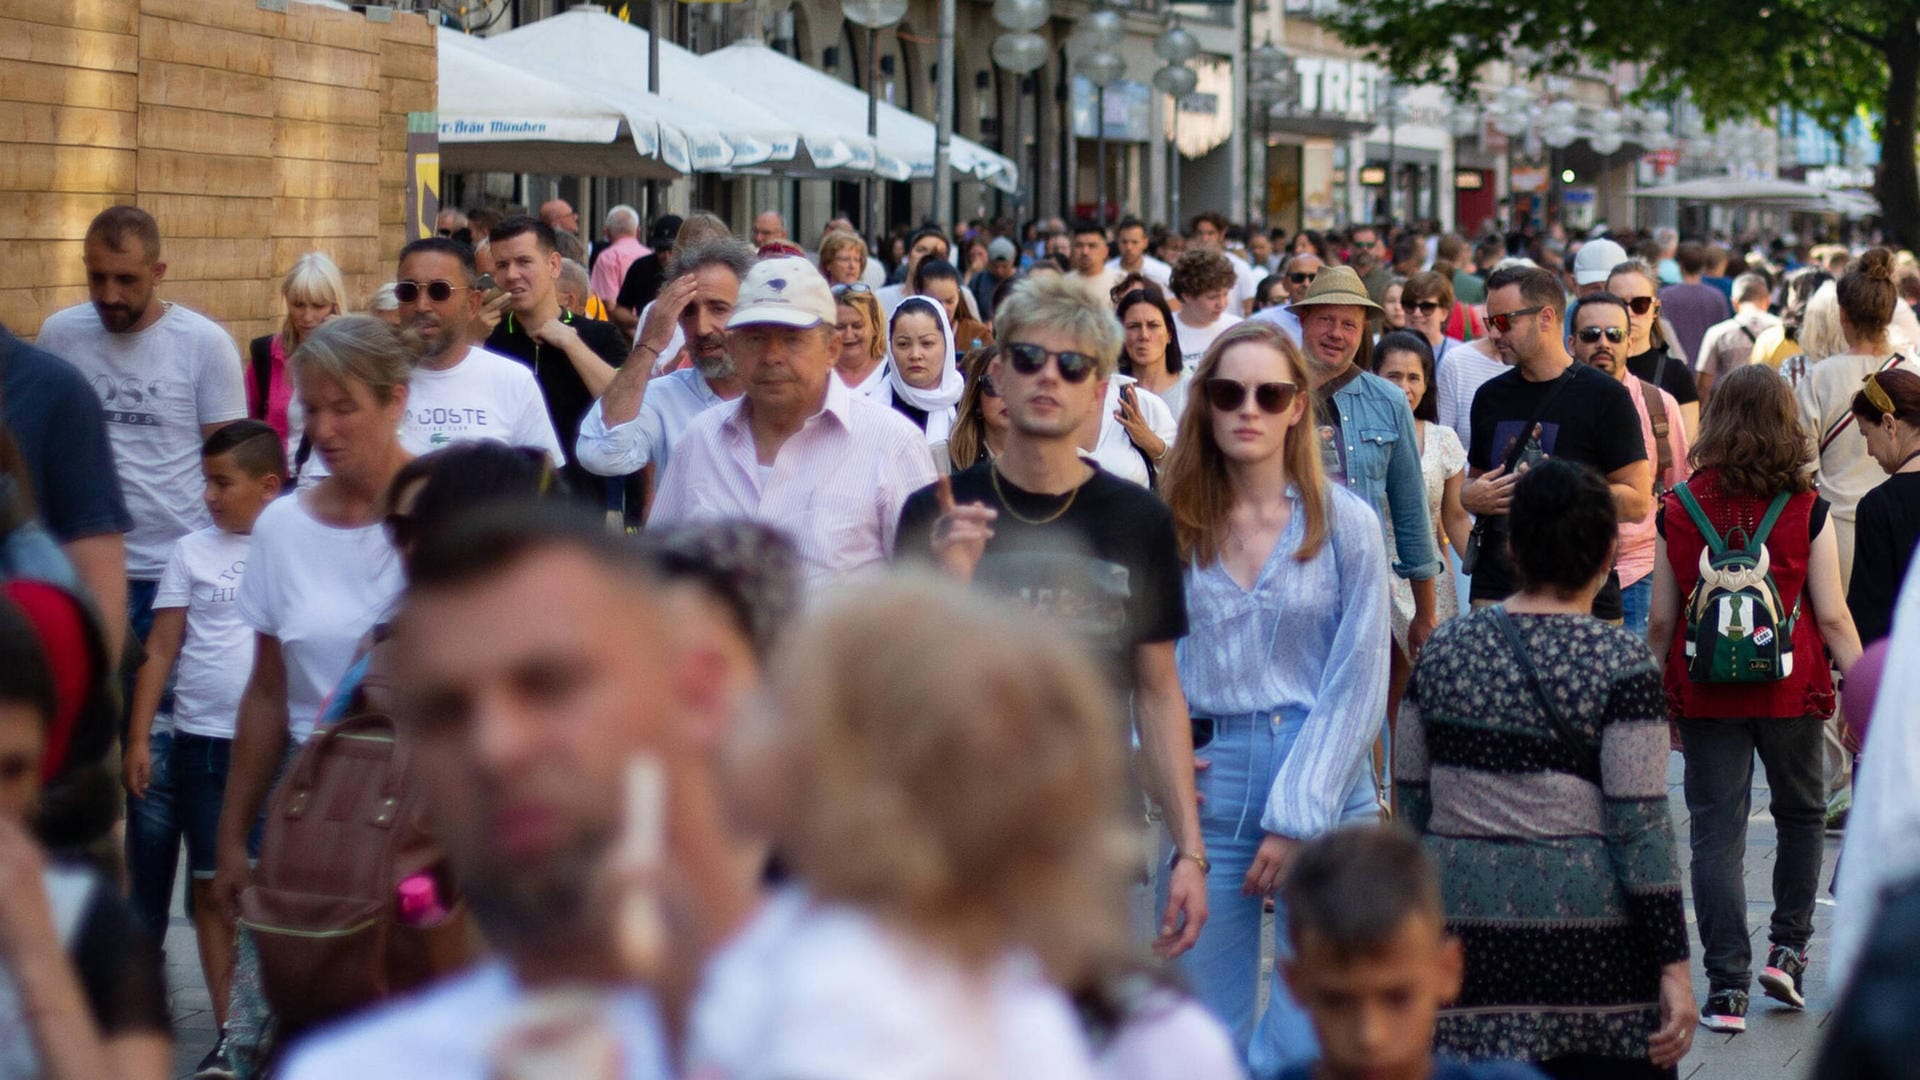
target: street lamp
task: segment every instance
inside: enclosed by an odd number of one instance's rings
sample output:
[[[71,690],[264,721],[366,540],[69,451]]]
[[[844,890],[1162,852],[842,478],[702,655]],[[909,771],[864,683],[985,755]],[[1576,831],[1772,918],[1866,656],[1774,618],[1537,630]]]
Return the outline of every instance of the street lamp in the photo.
[[[1104,226],[1106,219],[1107,191],[1107,142],[1105,128],[1105,94],[1107,86],[1125,75],[1125,62],[1116,54],[1124,39],[1124,22],[1117,12],[1097,8],[1081,18],[1069,38],[1069,49],[1076,54],[1072,62],[1073,70],[1087,79],[1096,89],[1096,122],[1097,168],[1095,217]]]
[[[1389,152],[1386,177],[1385,194],[1386,199],[1385,212],[1387,226],[1391,228],[1396,220],[1395,205],[1399,185],[1397,171],[1397,126],[1405,110],[1403,102],[1404,90],[1397,81],[1390,77],[1379,84],[1379,110],[1386,120],[1389,134]]]
[[[1191,33],[1175,23],[1155,39],[1154,48],[1157,55],[1168,63],[1155,73],[1152,79],[1154,86],[1171,97],[1173,104],[1171,150],[1172,154],[1169,173],[1169,220],[1177,224],[1181,220],[1180,197],[1180,170],[1182,154],[1178,145],[1180,101],[1197,89],[1198,75],[1185,64],[1199,53],[1199,42]]]
[[[1019,180],[1015,195],[1015,220],[1024,219],[1029,171],[1023,136],[1025,84],[1029,75],[1045,64],[1049,54],[1048,42],[1035,32],[1049,20],[1048,0],[996,0],[993,11],[996,23],[1009,32],[998,36],[991,47],[991,57],[994,64],[1014,74],[1015,85],[1012,147]]]
[[[1261,119],[1261,163],[1264,171],[1271,125],[1272,110],[1275,106],[1292,102],[1297,89],[1298,79],[1292,57],[1269,40],[1248,53],[1247,69],[1249,78],[1246,89],[1249,111],[1256,111]],[[1251,218],[1251,201],[1248,208]],[[1262,190],[1266,186],[1263,177]]]
[[[867,62],[868,102],[867,135],[873,141],[877,160],[878,81],[879,71],[877,43],[879,30],[897,24],[907,13],[908,0],[842,0],[843,14],[849,21],[867,29]],[[870,176],[866,182],[867,192],[867,233],[877,241],[882,230],[879,181]]]

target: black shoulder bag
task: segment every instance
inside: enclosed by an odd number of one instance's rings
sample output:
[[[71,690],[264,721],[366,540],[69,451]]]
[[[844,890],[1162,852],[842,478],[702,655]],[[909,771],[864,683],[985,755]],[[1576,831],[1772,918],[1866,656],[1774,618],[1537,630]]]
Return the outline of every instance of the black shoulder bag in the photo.
[[[1492,617],[1520,667],[1530,693],[1540,708],[1557,738],[1582,766],[1598,771],[1598,757],[1596,748],[1578,734],[1545,691],[1535,667],[1504,604],[1491,607]]]
[[[1502,463],[1503,472],[1511,474],[1539,422],[1561,391],[1573,381],[1574,368],[1570,367],[1555,380],[1556,385],[1548,392],[1510,445]],[[1477,567],[1486,533],[1492,528],[1491,521],[1501,515],[1482,515],[1476,517],[1462,560],[1462,573],[1471,576]]]

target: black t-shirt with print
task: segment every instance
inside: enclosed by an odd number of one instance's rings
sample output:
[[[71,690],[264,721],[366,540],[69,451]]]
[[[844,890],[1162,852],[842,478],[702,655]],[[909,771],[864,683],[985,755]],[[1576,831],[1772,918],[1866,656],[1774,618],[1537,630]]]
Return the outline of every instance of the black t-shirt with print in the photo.
[[[1587,464],[1605,475],[1648,457],[1638,413],[1625,386],[1593,367],[1575,363],[1564,377],[1572,379],[1539,415],[1539,433],[1524,432],[1529,441],[1518,462],[1529,467],[1548,457]],[[1468,449],[1469,465],[1485,472],[1503,464],[1512,444],[1558,385],[1556,380],[1528,382],[1516,367],[1489,380],[1476,393],[1471,410],[1472,445]],[[1473,600],[1501,600],[1518,588],[1506,549],[1505,517],[1491,519],[1484,535],[1470,593]],[[1621,616],[1618,582],[1610,580],[1595,601],[1594,614],[1605,619]]]
[[[952,494],[957,504],[980,503],[1000,512],[973,584],[1068,624],[1087,638],[1118,689],[1130,690],[1136,685],[1135,650],[1138,645],[1176,640],[1188,633],[1184,587],[1171,513],[1159,497],[1144,488],[1097,469],[1066,504],[1067,497],[1030,493],[999,477],[997,494],[990,461],[951,476]],[[932,485],[911,495],[903,507],[895,551],[901,559],[930,559],[932,529],[940,510]],[[1019,520],[1045,521],[1066,506],[1064,514],[1039,526]]]

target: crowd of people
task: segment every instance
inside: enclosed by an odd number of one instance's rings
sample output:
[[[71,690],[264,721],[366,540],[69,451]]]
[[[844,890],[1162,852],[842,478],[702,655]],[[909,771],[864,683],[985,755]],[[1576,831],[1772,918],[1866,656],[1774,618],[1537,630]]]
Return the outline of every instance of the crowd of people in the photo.
[[[1459,236],[1418,228],[1268,234],[1201,213],[1183,231],[1124,220],[922,226],[872,246],[843,218],[806,250],[768,210],[741,236],[711,212],[642,220],[616,206],[594,246],[558,199],[533,212],[445,211],[370,297],[353,297],[326,252],[304,253],[283,277],[284,326],[247,344],[165,294],[164,223],[129,205],[102,210],[83,244],[90,301],[48,316],[33,344],[0,332],[0,864],[0,1076],[159,1077],[171,1069],[164,945],[184,846],[191,929],[220,1032],[197,1076],[1030,1078],[1675,1077],[1697,1030],[1745,1031],[1753,993],[1802,1010],[1827,830],[1873,846],[1842,861],[1837,1020],[1820,1075],[1857,1077],[1915,1031],[1868,1006],[1909,978],[1920,853],[1908,657],[1920,650],[1920,588],[1902,589],[1920,530],[1920,268],[1887,248],[1734,251],[1673,236]],[[1744,861],[1756,754],[1778,839],[1764,964],[1754,973]],[[1683,756],[1692,932],[1665,786],[1672,753]]]

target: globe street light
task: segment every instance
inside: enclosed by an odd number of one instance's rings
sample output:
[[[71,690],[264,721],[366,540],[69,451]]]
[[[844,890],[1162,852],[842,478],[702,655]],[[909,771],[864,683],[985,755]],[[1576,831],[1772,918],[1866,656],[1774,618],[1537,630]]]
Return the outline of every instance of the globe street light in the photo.
[[[1072,59],[1072,69],[1096,87],[1096,124],[1097,170],[1095,219],[1104,227],[1107,217],[1107,142],[1105,127],[1105,95],[1107,86],[1125,75],[1126,63],[1116,54],[1124,40],[1124,23],[1119,13],[1105,9],[1095,9],[1079,20],[1069,41],[1070,49],[1078,54]]]
[[[1025,86],[1028,76],[1045,64],[1049,54],[1048,42],[1034,31],[1045,25],[1049,17],[1048,0],[996,0],[993,11],[996,22],[1008,32],[997,37],[991,48],[991,58],[995,65],[1014,74],[1013,132],[1011,145],[1016,163],[1018,180],[1015,196],[1015,218],[1024,219],[1028,170],[1023,135]]]
[[[1173,105],[1171,146],[1172,154],[1169,176],[1169,220],[1176,223],[1181,220],[1180,203],[1180,165],[1182,155],[1178,144],[1180,101],[1195,91],[1198,81],[1197,74],[1182,61],[1171,61],[1156,72],[1152,80],[1155,87],[1172,98]],[[1169,49],[1162,46],[1176,30],[1190,40],[1193,36],[1175,26],[1155,42],[1156,52],[1164,58],[1179,52],[1179,48]]]
[[[906,15],[909,0],[842,0],[843,15],[851,22],[867,30],[867,64],[868,102],[867,131],[878,161],[877,122],[879,64],[877,52],[878,33],[881,29],[895,25]],[[882,230],[879,182],[870,176],[865,182],[867,191],[866,223],[868,235],[877,242]]]

